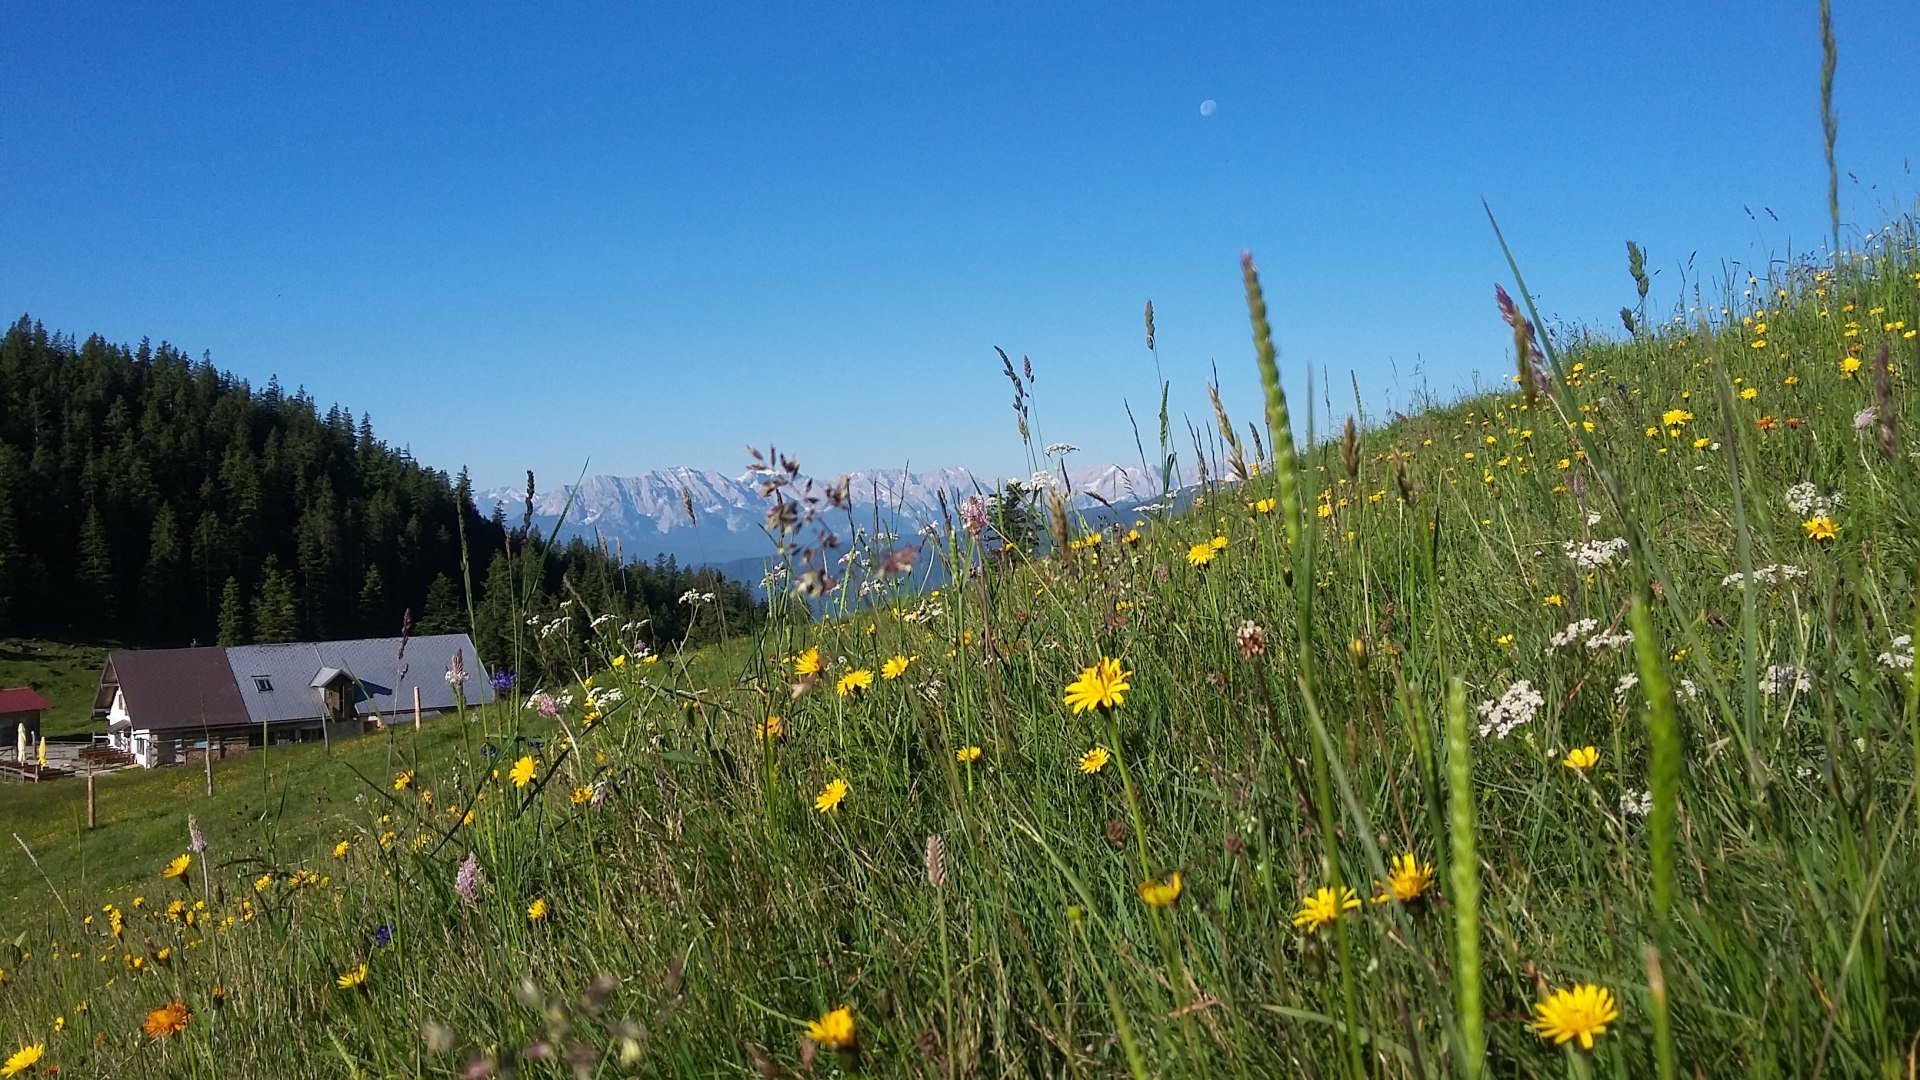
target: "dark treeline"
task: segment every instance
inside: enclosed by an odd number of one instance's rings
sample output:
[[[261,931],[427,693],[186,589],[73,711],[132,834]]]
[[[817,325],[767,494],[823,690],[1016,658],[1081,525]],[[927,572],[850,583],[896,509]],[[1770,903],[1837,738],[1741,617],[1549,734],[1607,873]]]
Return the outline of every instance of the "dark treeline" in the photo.
[[[410,609],[421,632],[473,630],[487,659],[509,655],[516,609],[503,553],[512,545],[515,567],[542,567],[532,589],[532,614],[549,611],[569,596],[625,622],[651,620],[638,636],[659,646],[687,635],[695,609],[676,601],[688,589],[717,593],[724,619],[703,615],[693,626],[696,639],[751,626],[758,615],[744,586],[668,561],[622,566],[605,551],[578,541],[544,551],[539,539],[475,509],[470,480],[427,467],[376,439],[368,419],[336,405],[323,412],[304,391],[287,392],[273,379],[261,390],[167,344],[132,347],[50,333],[25,315],[0,337],[0,633],[169,646],[393,635]],[[475,622],[469,623],[462,543],[470,558]],[[588,619],[574,619],[570,635],[584,639]]]

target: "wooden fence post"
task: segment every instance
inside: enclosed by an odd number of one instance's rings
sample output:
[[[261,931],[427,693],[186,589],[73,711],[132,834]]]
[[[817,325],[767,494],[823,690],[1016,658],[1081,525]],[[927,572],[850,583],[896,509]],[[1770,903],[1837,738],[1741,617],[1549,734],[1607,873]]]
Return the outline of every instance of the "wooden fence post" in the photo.
[[[420,687],[417,685],[413,687],[413,698],[414,726],[417,733],[421,729],[421,702]]]
[[[94,775],[90,768],[87,774],[86,780],[87,788],[86,818],[87,822],[87,827],[90,831],[95,828],[96,820],[95,781]]]

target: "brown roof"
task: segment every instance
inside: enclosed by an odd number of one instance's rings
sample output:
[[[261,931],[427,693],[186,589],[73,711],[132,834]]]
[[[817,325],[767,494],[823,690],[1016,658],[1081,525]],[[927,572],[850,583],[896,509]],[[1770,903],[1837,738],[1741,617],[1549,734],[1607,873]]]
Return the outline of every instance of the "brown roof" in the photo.
[[[28,686],[18,688],[0,689],[0,714],[7,714],[34,711],[42,711],[52,708],[52,704]]]
[[[136,728],[156,730],[246,726],[251,723],[223,649],[214,647],[178,649],[116,651],[107,658],[108,678],[116,679]]]

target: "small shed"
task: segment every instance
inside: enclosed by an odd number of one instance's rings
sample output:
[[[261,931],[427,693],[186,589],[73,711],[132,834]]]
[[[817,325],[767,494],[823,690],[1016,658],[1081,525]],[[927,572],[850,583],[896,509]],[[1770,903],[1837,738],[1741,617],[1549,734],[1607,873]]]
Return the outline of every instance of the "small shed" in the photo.
[[[0,689],[0,747],[16,750],[21,726],[25,726],[25,740],[30,749],[36,747],[41,736],[42,713],[53,705],[30,687]]]

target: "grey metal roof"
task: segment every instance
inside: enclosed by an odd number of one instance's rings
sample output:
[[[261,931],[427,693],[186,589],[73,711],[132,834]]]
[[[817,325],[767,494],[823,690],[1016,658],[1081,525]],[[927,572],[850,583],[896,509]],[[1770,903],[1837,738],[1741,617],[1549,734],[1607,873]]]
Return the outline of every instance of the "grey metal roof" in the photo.
[[[233,681],[254,724],[321,719],[325,714],[321,690],[327,668],[351,675],[355,684],[355,712],[363,716],[376,712],[386,715],[411,711],[414,687],[419,689],[423,709],[437,711],[456,707],[455,693],[444,677],[457,650],[469,675],[463,691],[469,704],[488,704],[495,698],[483,666],[467,634],[409,637],[402,657],[399,637],[304,643],[240,646],[225,650]],[[271,690],[261,690],[256,680],[265,679]]]

